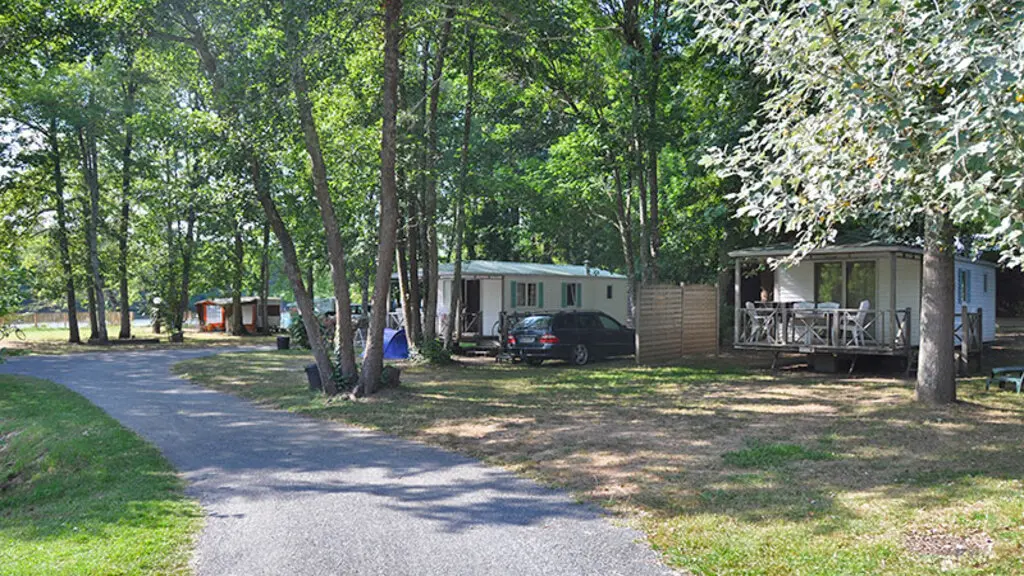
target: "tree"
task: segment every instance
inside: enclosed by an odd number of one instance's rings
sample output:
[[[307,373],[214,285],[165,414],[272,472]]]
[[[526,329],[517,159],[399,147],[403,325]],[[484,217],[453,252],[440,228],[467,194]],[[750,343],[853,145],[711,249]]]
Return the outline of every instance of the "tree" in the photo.
[[[372,394],[380,381],[383,369],[383,334],[387,317],[391,277],[394,261],[398,217],[396,169],[396,157],[397,133],[396,124],[399,78],[399,52],[402,0],[384,0],[384,74],[381,145],[380,225],[379,223],[377,266],[373,297],[374,305],[372,309],[365,356],[360,379],[364,394]]]
[[[754,219],[757,230],[791,234],[798,240],[793,260],[834,239],[840,226],[863,225],[887,235],[922,234],[924,249],[920,348],[916,398],[927,403],[946,403],[955,400],[955,374],[951,345],[953,338],[954,253],[957,241],[999,249],[1006,264],[1020,265],[1024,256],[1023,146],[1024,122],[1024,59],[1015,47],[1024,30],[1024,2],[999,0],[924,3],[907,0],[867,3],[832,0],[765,4],[734,1],[693,0],[679,5],[698,14],[704,41],[753,62],[755,71],[772,85],[760,111],[761,119],[737,147],[719,150],[707,159],[725,176],[739,176],[743,186],[731,197],[740,204],[739,214]]]

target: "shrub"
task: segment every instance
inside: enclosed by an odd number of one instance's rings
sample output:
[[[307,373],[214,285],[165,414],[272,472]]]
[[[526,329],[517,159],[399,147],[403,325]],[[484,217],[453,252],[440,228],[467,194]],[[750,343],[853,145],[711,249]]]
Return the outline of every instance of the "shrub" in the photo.
[[[452,363],[451,353],[443,344],[441,340],[424,341],[419,347],[419,354],[423,360],[431,364],[438,365],[446,365]]]
[[[291,347],[301,349],[310,349],[309,341],[305,327],[300,315],[292,313],[289,328],[289,332],[291,341],[290,343]]]

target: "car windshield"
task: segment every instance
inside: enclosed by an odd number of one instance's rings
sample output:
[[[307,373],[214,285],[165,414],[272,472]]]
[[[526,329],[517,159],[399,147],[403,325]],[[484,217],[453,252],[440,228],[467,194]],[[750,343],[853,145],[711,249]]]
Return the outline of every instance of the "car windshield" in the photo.
[[[519,330],[546,330],[550,328],[552,319],[552,316],[531,316],[524,319],[515,325],[514,329]]]

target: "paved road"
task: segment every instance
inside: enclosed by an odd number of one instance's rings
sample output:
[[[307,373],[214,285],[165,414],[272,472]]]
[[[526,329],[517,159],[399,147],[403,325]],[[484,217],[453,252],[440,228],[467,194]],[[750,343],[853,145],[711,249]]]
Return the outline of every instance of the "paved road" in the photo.
[[[200,500],[209,517],[198,543],[195,564],[200,575],[466,575],[642,575],[670,574],[636,531],[614,526],[592,508],[576,504],[566,495],[449,452],[379,434],[259,408],[237,398],[197,387],[170,374],[169,367],[176,361],[211,353],[207,351],[158,351],[13,358],[0,367],[0,372],[27,374],[60,382],[88,399],[159,447],[190,483],[189,492]]]

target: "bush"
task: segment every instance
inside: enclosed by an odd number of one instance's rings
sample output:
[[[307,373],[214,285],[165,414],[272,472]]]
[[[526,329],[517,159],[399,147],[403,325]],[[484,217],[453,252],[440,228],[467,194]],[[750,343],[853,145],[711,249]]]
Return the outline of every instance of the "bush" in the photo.
[[[451,352],[444,346],[442,341],[438,340],[424,341],[419,347],[419,354],[423,360],[431,364],[438,365],[446,365],[452,363]]]
[[[308,336],[303,322],[301,318],[298,314],[292,313],[289,328],[289,332],[291,340],[290,344],[292,348],[305,349],[309,349],[310,347]]]

